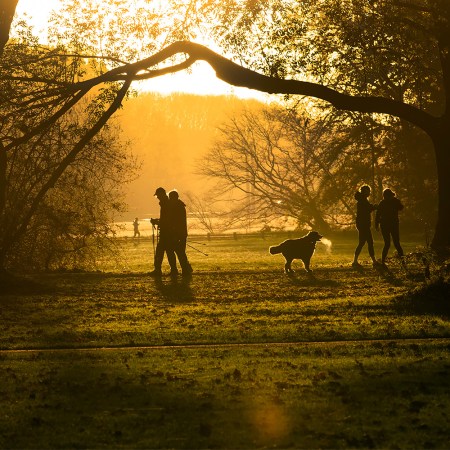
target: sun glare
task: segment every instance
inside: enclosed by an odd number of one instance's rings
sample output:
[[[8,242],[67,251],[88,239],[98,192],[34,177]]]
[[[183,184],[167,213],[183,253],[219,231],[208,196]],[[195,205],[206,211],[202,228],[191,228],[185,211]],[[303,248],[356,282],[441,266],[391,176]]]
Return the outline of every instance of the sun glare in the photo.
[[[143,92],[156,92],[166,95],[180,92],[201,95],[231,95],[243,98],[257,98],[264,102],[266,95],[254,90],[232,86],[222,81],[217,78],[213,69],[207,63],[199,62],[192,67],[190,72],[185,71],[140,82],[136,87]],[[19,0],[18,6],[16,11],[17,17],[22,17],[27,16],[27,21],[33,25],[35,33],[41,36],[45,42],[46,37],[46,27],[52,10],[57,10],[60,6],[59,0],[47,0],[43,1],[31,0]]]
[[[16,11],[17,17],[22,17],[27,14],[27,21],[33,25],[36,33],[45,36],[45,32],[50,14],[52,10],[57,10],[60,5],[59,0],[47,0],[43,1],[31,0],[19,0]]]

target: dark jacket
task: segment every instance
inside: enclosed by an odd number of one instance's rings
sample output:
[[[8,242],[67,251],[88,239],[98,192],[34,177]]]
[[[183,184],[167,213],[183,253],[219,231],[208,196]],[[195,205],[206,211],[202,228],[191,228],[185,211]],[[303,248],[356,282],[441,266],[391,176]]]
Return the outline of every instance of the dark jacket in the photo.
[[[381,223],[381,226],[388,225],[394,225],[399,223],[398,212],[402,210],[403,206],[399,199],[395,197],[389,197],[391,198],[386,198],[381,201],[378,206],[375,221],[375,225],[378,227]]]
[[[186,205],[180,199],[176,199],[169,200],[171,220],[171,228],[173,235],[176,239],[186,239],[188,234],[187,229],[187,222]]]
[[[170,202],[168,197],[166,197],[161,199],[159,203],[160,205],[160,212],[159,225],[160,233],[166,235],[170,233],[171,223],[172,222],[171,215]]]
[[[355,194],[355,198],[357,201],[356,225],[358,229],[370,228],[371,224],[371,214],[377,207],[369,202],[367,198],[359,190]]]

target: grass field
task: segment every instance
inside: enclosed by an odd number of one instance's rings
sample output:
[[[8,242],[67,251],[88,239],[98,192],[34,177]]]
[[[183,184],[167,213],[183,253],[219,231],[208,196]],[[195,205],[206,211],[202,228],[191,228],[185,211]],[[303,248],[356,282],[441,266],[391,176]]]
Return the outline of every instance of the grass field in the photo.
[[[441,448],[447,448],[450,441],[450,305],[447,286],[429,285],[421,260],[414,256],[422,244],[417,237],[403,240],[408,254],[406,270],[395,257],[389,260],[389,271],[373,269],[363,254],[361,271],[350,268],[355,237],[333,236],[331,250],[320,243],[312,264],[314,275],[307,275],[298,261],[295,276],[284,276],[282,255],[270,255],[267,249],[288,236],[268,233],[265,240],[255,235],[217,239],[193,238],[190,243],[208,256],[189,248],[189,257],[195,271],[191,279],[149,278],[153,252],[151,240],[123,240],[123,253],[100,263],[98,272],[38,274],[0,296],[2,332],[0,336],[0,448]]]

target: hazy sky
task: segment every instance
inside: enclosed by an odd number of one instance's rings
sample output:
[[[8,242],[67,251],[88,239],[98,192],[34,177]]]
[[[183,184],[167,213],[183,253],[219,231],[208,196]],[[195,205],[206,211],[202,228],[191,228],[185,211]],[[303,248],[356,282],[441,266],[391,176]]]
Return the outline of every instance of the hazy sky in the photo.
[[[203,62],[199,62],[193,68],[192,73],[187,75],[184,71],[173,75],[168,75],[160,77],[140,83],[139,88],[145,91],[154,91],[166,94],[174,92],[183,92],[208,95],[234,95],[244,98],[257,98],[262,99],[264,95],[256,91],[248,89],[233,87],[216,78],[215,74],[208,64]],[[45,35],[46,23],[51,10],[57,8],[59,4],[59,0],[19,0],[16,14],[21,15],[25,13],[30,16],[29,21],[35,26],[35,31]]]

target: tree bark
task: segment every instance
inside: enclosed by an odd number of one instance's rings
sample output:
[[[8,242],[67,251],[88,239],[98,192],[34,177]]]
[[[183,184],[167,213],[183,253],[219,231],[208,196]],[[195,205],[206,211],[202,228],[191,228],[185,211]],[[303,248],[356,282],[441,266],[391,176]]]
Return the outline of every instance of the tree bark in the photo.
[[[450,249],[450,123],[440,125],[440,130],[432,137],[435,150],[438,179],[438,214],[434,237],[431,244],[433,249],[440,253],[447,253]]]
[[[9,39],[9,34],[11,25],[15,12],[19,0],[0,0],[0,56],[2,55],[4,47]]]
[[[3,227],[5,223],[5,219],[6,191],[7,182],[6,178],[7,166],[7,160],[6,151],[0,139],[0,272],[2,272],[4,267],[5,255],[3,241],[5,236]]]

